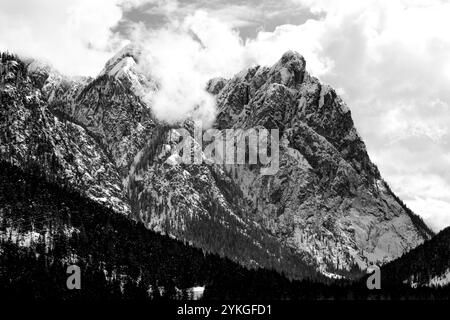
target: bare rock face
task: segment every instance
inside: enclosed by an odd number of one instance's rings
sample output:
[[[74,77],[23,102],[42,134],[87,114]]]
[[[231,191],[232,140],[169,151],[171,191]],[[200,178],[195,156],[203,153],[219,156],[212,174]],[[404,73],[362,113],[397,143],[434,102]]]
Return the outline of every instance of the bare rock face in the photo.
[[[276,128],[280,130],[280,168],[275,175],[261,176],[258,165],[177,164],[171,152],[179,140],[181,126],[192,132],[191,121],[171,126],[154,119],[151,106],[142,101],[142,93],[158,91],[158,84],[142,75],[137,66],[141,52],[131,45],[109,60],[97,78],[67,78],[48,68],[33,64],[27,67],[17,58],[2,59],[0,71],[1,122],[0,145],[2,157],[25,167],[32,164],[52,180],[57,178],[100,202],[113,207],[150,228],[235,260],[246,266],[273,268],[295,278],[311,277],[317,269],[326,275],[335,274],[350,275],[372,263],[382,263],[394,259],[432,236],[432,232],[391,191],[368,156],[364,143],[354,127],[350,111],[335,91],[307,73],[305,59],[296,52],[287,52],[273,67],[255,67],[241,72],[231,79],[215,78],[206,84],[207,91],[216,96],[218,112],[214,128],[221,129]]]
[[[355,265],[365,269],[369,263],[381,263],[394,259],[431,237],[432,232],[401,203],[382,179],[377,168],[370,160],[363,142],[355,129],[349,109],[332,88],[321,83],[305,71],[305,59],[296,53],[288,52],[271,68],[251,69],[232,78],[217,95],[219,114],[217,121],[219,127],[246,128],[261,126],[281,129],[280,169],[276,175],[265,177],[246,167],[237,169],[232,178],[243,193],[249,216],[284,243],[300,251],[307,252],[313,256],[322,271],[351,270]]]

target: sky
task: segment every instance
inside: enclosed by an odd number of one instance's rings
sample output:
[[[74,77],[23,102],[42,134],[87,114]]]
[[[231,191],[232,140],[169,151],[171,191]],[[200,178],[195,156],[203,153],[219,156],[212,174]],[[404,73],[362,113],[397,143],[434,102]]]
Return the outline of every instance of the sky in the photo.
[[[0,0],[0,50],[9,50],[21,55],[39,58],[49,62],[62,72],[71,75],[96,75],[110,57],[128,43],[140,43],[146,55],[140,66],[143,70],[151,69],[152,75],[162,83],[162,91],[153,99],[160,118],[182,117],[197,105],[201,105],[200,112],[209,120],[214,114],[214,103],[204,91],[204,84],[209,78],[219,76],[229,77],[245,68],[256,64],[271,65],[287,50],[295,50],[306,58],[308,71],[325,83],[332,85],[346,102],[351,110],[357,128],[367,145],[369,154],[395,193],[436,232],[450,225],[450,91],[450,2],[437,0],[266,0],[262,1],[172,0]]]

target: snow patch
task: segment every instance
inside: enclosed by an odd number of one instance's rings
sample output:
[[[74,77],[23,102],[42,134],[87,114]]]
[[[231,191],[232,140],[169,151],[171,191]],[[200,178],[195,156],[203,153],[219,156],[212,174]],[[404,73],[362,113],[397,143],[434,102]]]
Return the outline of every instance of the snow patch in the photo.
[[[436,276],[431,279],[428,284],[428,286],[433,287],[442,287],[448,285],[450,282],[450,268],[448,269],[447,269],[445,273],[439,276]]]

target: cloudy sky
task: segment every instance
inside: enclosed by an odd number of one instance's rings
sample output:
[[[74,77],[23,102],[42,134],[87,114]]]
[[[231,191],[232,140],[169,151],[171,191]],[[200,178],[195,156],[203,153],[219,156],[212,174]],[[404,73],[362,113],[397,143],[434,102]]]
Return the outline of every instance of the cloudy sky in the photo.
[[[450,225],[450,35],[450,2],[435,0],[340,0],[269,0],[263,1],[167,0],[0,0],[0,50],[7,50],[47,60],[64,73],[75,75],[95,75],[101,70],[105,61],[118,50],[131,41],[140,43],[152,54],[149,63],[159,67],[161,80],[168,82],[166,96],[173,97],[172,109],[184,96],[193,101],[198,100],[211,107],[197,85],[211,77],[220,75],[229,77],[243,68],[256,64],[272,64],[288,49],[295,50],[305,56],[308,70],[323,81],[335,87],[351,108],[356,125],[367,145],[371,157],[395,192],[436,231]],[[161,109],[161,116],[172,114],[177,110],[168,109],[166,113]]]

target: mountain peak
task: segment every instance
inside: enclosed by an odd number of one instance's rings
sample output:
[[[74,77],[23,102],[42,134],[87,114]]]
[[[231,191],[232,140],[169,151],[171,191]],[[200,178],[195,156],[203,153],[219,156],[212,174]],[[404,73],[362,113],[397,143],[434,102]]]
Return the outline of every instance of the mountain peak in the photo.
[[[272,78],[272,82],[276,82],[285,85],[289,87],[296,87],[302,83],[305,74],[306,62],[303,56],[296,52],[290,50],[284,53],[280,60],[272,67],[269,73],[269,77]]]
[[[108,75],[119,79],[131,69],[135,67],[138,62],[140,57],[142,53],[142,48],[135,44],[129,44],[124,47],[111,58],[107,61],[99,76]]]
[[[303,56],[297,52],[292,50],[287,50],[282,56],[280,60],[281,63],[286,64],[290,62],[299,62],[303,64],[303,68],[305,64],[305,60]]]
[[[157,86],[156,82],[146,76],[146,75],[140,68],[139,63],[144,51],[141,45],[131,43],[122,48],[122,49],[106,62],[105,66],[97,77],[108,76],[113,78],[132,90],[136,95],[140,97],[149,92],[153,92],[157,90]]]

